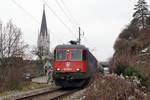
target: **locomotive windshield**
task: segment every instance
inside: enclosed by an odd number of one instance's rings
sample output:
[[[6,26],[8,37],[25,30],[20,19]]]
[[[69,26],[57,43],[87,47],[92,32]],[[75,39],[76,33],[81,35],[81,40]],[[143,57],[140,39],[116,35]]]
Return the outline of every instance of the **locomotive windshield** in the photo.
[[[60,49],[58,50],[56,50],[56,60],[62,61],[66,60],[66,50]]]
[[[82,50],[76,49],[75,50],[71,50],[71,59],[70,57],[71,61],[81,61],[82,59]]]

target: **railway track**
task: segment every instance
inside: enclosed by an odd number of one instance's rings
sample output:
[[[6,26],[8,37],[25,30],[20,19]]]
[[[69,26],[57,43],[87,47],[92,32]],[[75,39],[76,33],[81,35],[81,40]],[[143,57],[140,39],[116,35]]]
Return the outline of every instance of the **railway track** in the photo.
[[[64,90],[61,88],[54,90],[45,92],[32,95],[24,97],[22,97],[14,100],[57,100],[65,97],[73,93],[79,91],[77,89],[71,90]]]
[[[81,90],[79,89],[75,89],[73,90],[66,90],[68,91],[65,90],[65,92],[60,95],[57,96],[49,100],[60,100],[76,92],[79,92]],[[64,90],[63,90],[63,91],[64,91]]]
[[[78,91],[80,90],[78,89],[74,89],[66,90],[65,88],[65,90],[60,87],[55,87],[57,88],[48,88],[38,89],[31,92],[19,93],[18,95],[16,94],[8,96],[2,97],[1,96],[0,100],[57,100],[61,98],[63,98],[69,95]]]

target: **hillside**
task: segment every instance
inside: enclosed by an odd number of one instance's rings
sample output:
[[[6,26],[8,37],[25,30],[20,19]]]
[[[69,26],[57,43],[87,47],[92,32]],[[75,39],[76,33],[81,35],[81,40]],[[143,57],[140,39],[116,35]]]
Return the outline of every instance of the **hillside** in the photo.
[[[147,2],[144,0],[138,0],[137,4],[136,4],[134,9],[135,11],[132,16],[133,18],[129,24],[129,25],[125,27],[119,35],[114,45],[114,48],[115,52],[111,60],[110,61],[111,71],[119,75],[123,74],[121,75],[132,77],[137,77],[140,82],[141,82],[142,86],[146,87],[145,91],[146,90],[150,91],[150,68],[150,59],[149,61],[150,55],[150,15]]]
[[[115,43],[114,47],[115,51],[115,52],[111,61],[110,62],[111,67],[111,71],[116,72],[117,70],[121,71],[116,73],[124,73],[125,70],[130,68],[130,67],[134,68],[140,72],[145,79],[147,79],[147,82],[143,84],[146,85],[148,89],[150,85],[149,79],[150,80],[149,76],[150,74],[150,59],[149,61],[150,55],[150,25],[149,25],[144,29],[140,30],[136,29],[133,25],[130,25],[122,31],[119,36]]]

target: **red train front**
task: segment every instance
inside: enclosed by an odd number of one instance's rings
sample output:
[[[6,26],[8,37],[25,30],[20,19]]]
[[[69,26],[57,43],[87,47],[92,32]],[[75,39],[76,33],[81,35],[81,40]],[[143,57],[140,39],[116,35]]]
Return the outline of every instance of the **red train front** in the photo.
[[[57,85],[65,87],[80,87],[84,85],[91,77],[96,71],[97,66],[97,62],[95,58],[89,51],[85,46],[81,45],[59,45],[55,48],[54,53],[54,59],[53,74],[53,78],[56,84]]]

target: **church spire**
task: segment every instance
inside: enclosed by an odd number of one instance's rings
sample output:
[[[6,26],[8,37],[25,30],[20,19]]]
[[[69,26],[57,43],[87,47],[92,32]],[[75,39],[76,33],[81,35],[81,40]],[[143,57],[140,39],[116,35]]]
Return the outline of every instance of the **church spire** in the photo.
[[[45,36],[49,35],[48,34],[47,29],[47,25],[45,11],[45,5],[43,5],[43,13],[42,20],[41,24],[40,35]]]
[[[43,4],[43,10],[45,10],[45,4]]]
[[[40,34],[38,35],[38,39],[37,43],[38,51],[40,55],[40,59],[42,60],[47,59],[49,59],[49,55],[50,43],[50,35],[47,30],[47,25],[45,11],[45,7],[43,4],[43,12],[41,25]]]

